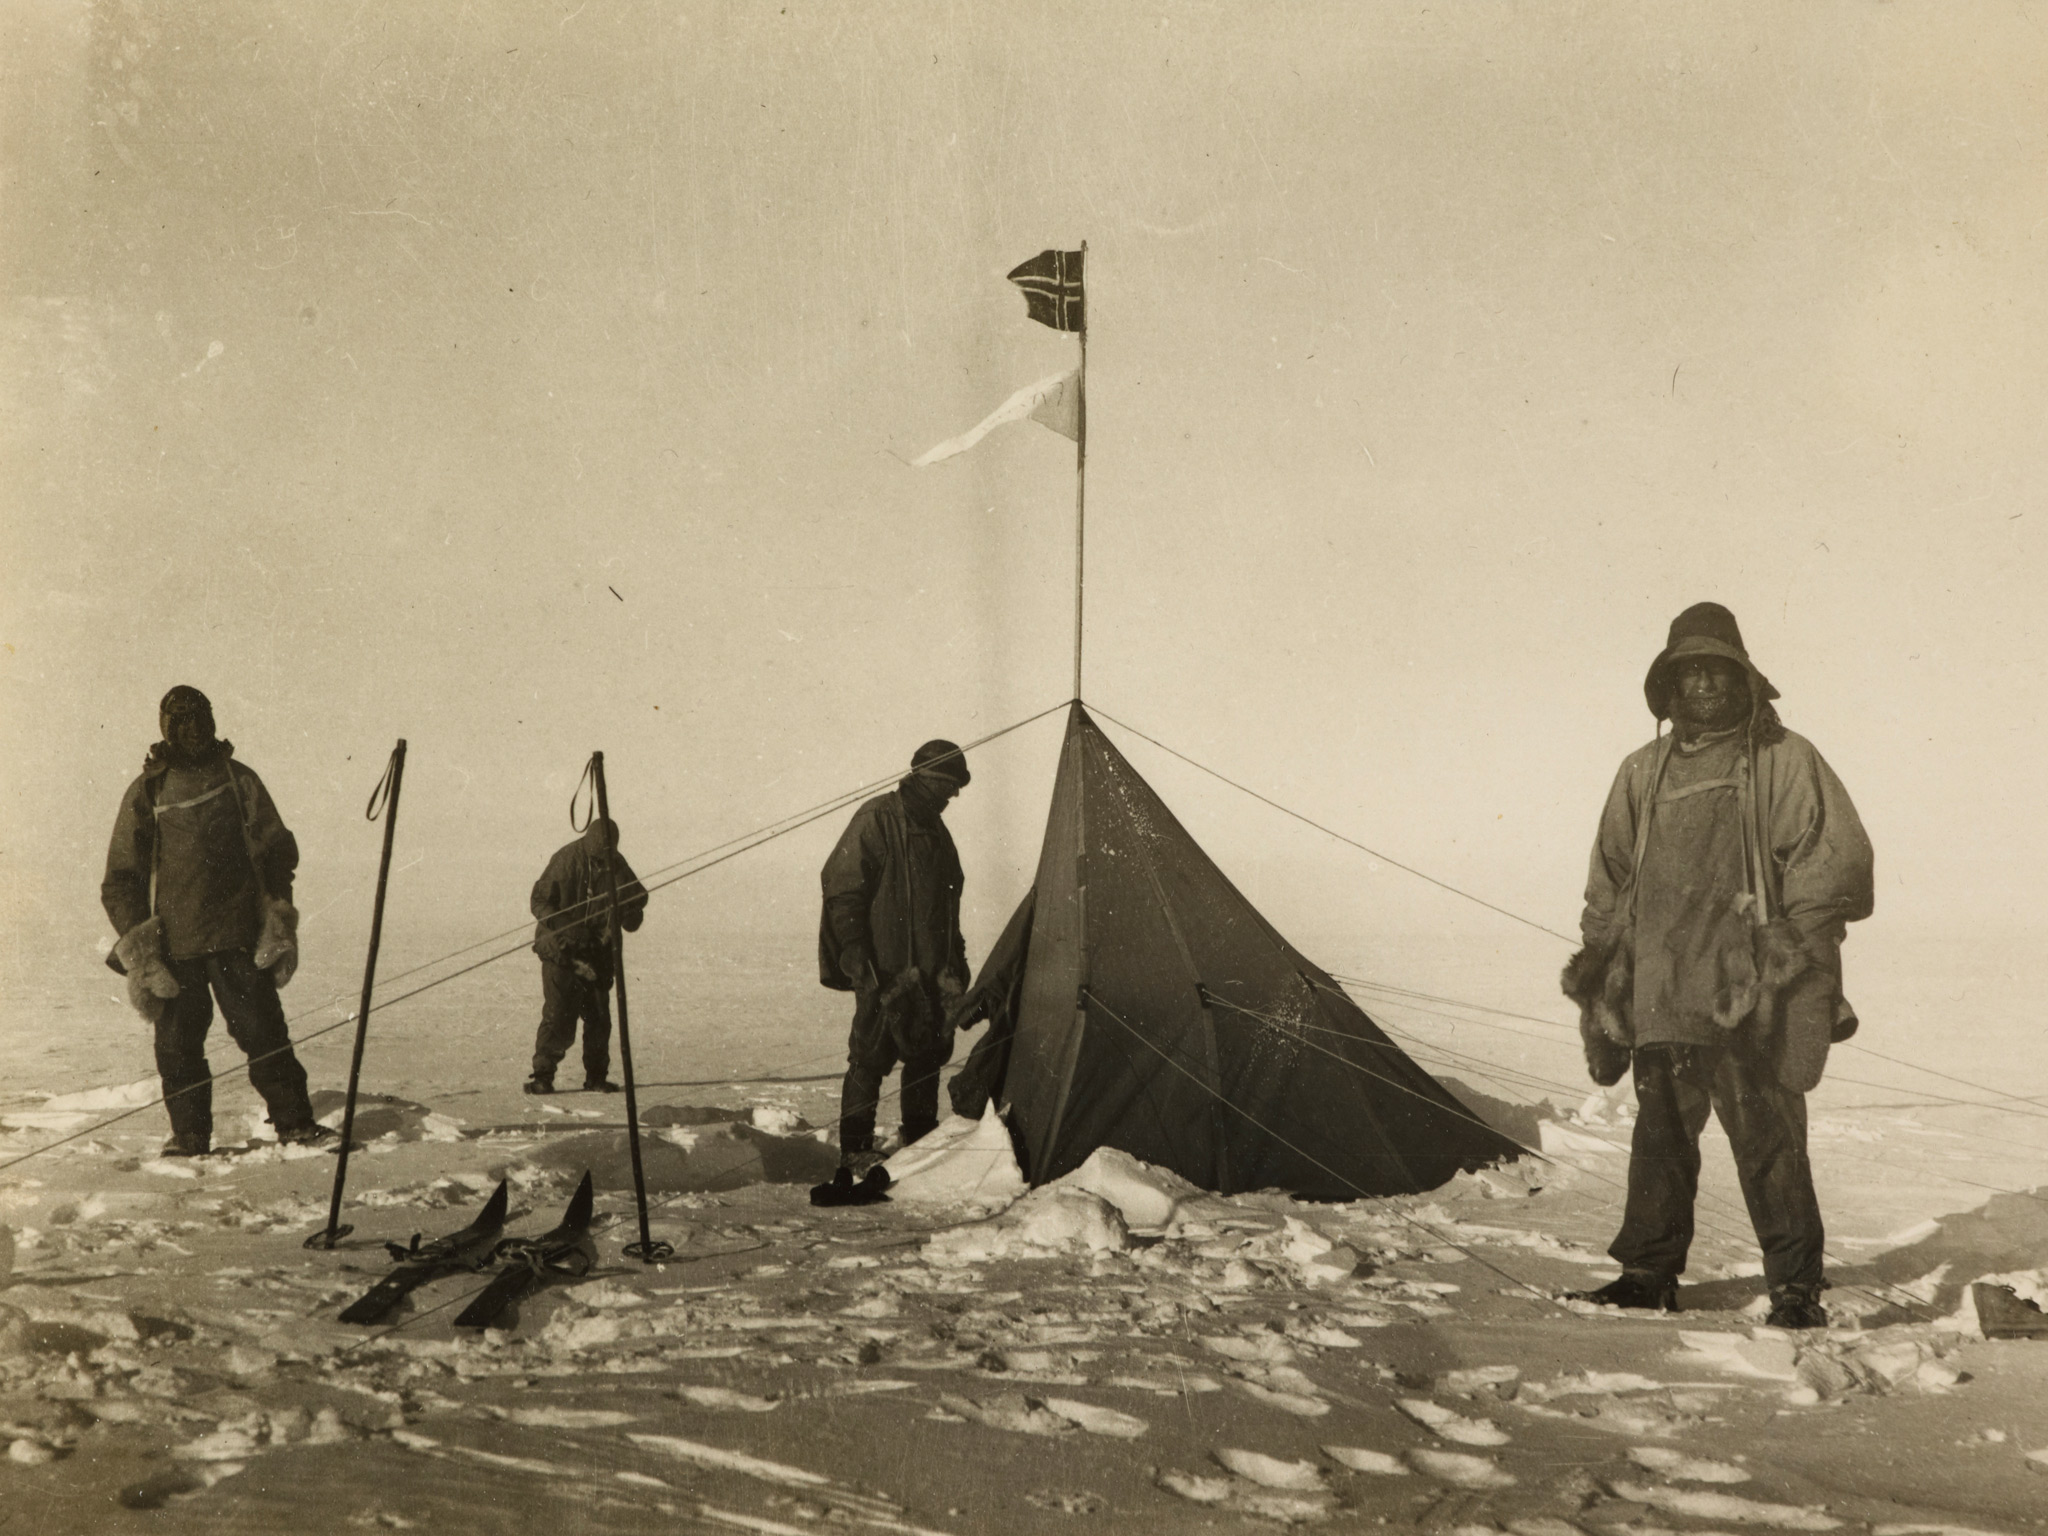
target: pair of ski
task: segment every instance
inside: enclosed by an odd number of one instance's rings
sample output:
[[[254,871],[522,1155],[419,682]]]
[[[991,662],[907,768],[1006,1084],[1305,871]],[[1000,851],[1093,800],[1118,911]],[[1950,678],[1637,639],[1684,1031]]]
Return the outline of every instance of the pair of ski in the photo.
[[[557,1280],[583,1277],[596,1263],[596,1247],[589,1233],[594,1203],[592,1177],[587,1171],[557,1227],[536,1238],[500,1239],[508,1208],[508,1187],[502,1181],[475,1220],[458,1232],[423,1243],[416,1233],[409,1245],[385,1244],[397,1267],[338,1315],[341,1322],[372,1325],[385,1321],[415,1290],[436,1279],[456,1273],[476,1273],[499,1261],[505,1267],[454,1321],[458,1327],[497,1327],[519,1304]]]

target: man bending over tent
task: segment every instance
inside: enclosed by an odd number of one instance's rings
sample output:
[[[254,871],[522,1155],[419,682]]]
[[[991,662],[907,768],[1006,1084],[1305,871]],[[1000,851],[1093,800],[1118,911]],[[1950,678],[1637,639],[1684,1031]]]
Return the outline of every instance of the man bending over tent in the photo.
[[[963,872],[941,813],[970,778],[961,749],[945,739],[920,745],[897,788],[862,803],[823,867],[819,971],[823,986],[856,994],[840,1120],[842,1159],[849,1164],[871,1160],[881,1084],[899,1060],[902,1064],[901,1111],[902,1143],[907,1145],[937,1127],[938,1078],[953,1049],[947,1010],[962,994],[970,977],[958,919]]]
[[[1725,1128],[1763,1256],[1772,1327],[1825,1327],[1822,1224],[1808,1159],[1805,1094],[1819,1083],[1830,1042],[1848,1038],[1857,1025],[1840,987],[1840,947],[1847,925],[1873,911],[1872,850],[1844,786],[1810,743],[1784,729],[1770,703],[1779,694],[1750,661],[1730,611],[1702,602],[1678,616],[1644,683],[1650,712],[1675,727],[1626,758],[1609,795],[1593,851],[1582,928],[1585,946],[1564,970],[1564,990],[1581,1006],[1581,1030],[1592,1077],[1607,1086],[1632,1067],[1638,1106],[1622,1226],[1608,1252],[1625,1267],[1618,1280],[1577,1298],[1607,1305],[1676,1311],[1677,1277],[1686,1267],[1700,1163],[1699,1141],[1710,1107]]]

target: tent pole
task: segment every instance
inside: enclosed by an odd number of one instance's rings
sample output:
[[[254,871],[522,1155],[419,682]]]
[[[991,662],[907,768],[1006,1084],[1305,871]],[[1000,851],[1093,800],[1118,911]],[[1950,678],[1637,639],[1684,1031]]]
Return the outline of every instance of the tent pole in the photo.
[[[620,919],[616,850],[612,843],[607,790],[602,751],[593,752],[589,767],[593,781],[604,856],[604,873],[614,988],[618,1003],[617,1029],[626,1106],[631,1169],[634,1182],[639,1239],[624,1246],[625,1255],[655,1265],[673,1256],[673,1246],[651,1236],[637,1109],[636,1080],[631,1049],[626,978],[623,960],[623,931]]]
[[[398,738],[384,777],[372,794],[365,816],[374,820],[380,793],[385,796],[382,812],[385,823],[361,996],[356,1016],[356,1027],[328,1219],[325,1229],[305,1239],[303,1247],[331,1249],[354,1228],[339,1221],[351,1147],[360,1076],[379,950],[407,746],[405,738]]]
[[[1080,353],[1077,377],[1077,455],[1075,595],[1073,696],[1078,701],[1082,696],[1085,499],[1085,473],[1087,428],[1086,363],[1087,319],[1084,299],[1081,324],[1078,331]],[[1087,244],[1084,239],[1080,248],[1085,263]]]

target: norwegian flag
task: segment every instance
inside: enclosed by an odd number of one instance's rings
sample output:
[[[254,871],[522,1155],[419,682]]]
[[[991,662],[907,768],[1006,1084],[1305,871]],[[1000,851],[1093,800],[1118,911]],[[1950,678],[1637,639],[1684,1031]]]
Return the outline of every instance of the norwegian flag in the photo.
[[[1077,332],[1085,330],[1083,279],[1083,251],[1048,250],[1025,261],[1006,275],[1015,284],[1025,293],[1029,318],[1056,330]]]

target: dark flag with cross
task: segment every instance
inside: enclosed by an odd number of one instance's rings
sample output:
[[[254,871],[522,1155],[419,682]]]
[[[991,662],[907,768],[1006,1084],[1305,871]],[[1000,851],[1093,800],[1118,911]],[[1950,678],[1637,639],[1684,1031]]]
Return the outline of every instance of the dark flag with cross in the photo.
[[[1084,250],[1070,251],[1048,249],[1025,261],[1007,274],[1008,280],[1016,284],[1024,293],[1030,318],[1057,331],[1085,332],[1085,313],[1083,283]]]

